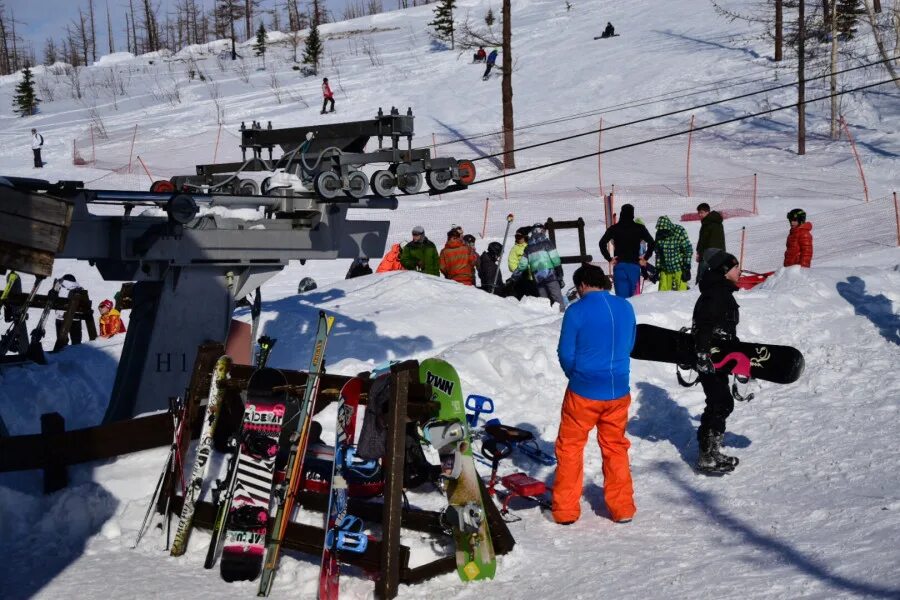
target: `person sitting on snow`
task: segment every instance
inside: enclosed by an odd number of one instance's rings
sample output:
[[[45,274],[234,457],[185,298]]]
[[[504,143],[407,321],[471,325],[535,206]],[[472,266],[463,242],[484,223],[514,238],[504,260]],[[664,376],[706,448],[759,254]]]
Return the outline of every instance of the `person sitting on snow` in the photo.
[[[99,323],[100,327],[99,336],[105,338],[110,338],[117,334],[127,332],[121,318],[119,311],[115,309],[112,300],[106,299],[99,304],[98,309],[100,313]]]
[[[483,46],[479,46],[478,50],[473,56],[473,62],[476,63],[484,62],[486,59],[486,52]]]
[[[611,23],[612,22],[608,22],[602,34],[601,33],[601,38],[606,38],[615,36],[615,30]]]

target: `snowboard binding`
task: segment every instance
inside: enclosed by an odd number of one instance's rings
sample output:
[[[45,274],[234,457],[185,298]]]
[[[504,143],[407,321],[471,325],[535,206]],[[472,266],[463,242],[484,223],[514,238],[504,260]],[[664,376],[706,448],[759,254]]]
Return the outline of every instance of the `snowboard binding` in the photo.
[[[252,504],[247,504],[231,511],[228,518],[228,525],[229,529],[242,530],[248,530],[261,529],[266,527],[268,522],[268,511]]]
[[[470,502],[460,506],[451,505],[442,511],[439,517],[439,521],[441,525],[448,533],[454,531],[460,531],[468,535],[477,535],[484,519],[484,513],[480,505],[474,502]]]
[[[367,547],[368,537],[363,531],[363,522],[357,517],[350,515],[345,515],[341,521],[337,528],[328,531],[326,535],[325,544],[328,549],[355,553],[359,554],[364,553]]]

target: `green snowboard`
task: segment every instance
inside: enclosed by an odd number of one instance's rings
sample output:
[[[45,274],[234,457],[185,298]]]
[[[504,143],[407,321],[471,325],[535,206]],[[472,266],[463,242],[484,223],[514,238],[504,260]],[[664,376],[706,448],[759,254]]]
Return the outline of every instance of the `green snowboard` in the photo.
[[[459,377],[453,366],[443,360],[432,358],[422,362],[419,370],[420,382],[432,385],[432,400],[440,403],[441,407],[436,422],[462,425],[462,438],[438,451],[441,455],[442,469],[445,473],[455,472],[456,477],[447,479],[448,511],[457,508],[475,521],[467,519],[467,529],[455,523],[451,524],[456,548],[457,571],[460,578],[465,581],[493,578],[496,568],[496,559],[485,513],[479,482],[472,451],[472,438],[466,422],[465,410]]]

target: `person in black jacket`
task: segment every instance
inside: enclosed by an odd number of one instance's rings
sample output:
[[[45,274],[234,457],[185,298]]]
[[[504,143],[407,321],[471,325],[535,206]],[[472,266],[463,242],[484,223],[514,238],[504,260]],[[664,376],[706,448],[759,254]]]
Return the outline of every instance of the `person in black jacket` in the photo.
[[[695,260],[698,264],[697,280],[698,284],[702,274],[706,267],[705,263],[702,260],[705,252],[710,249],[726,250],[726,246],[722,215],[717,211],[711,211],[709,204],[704,202],[697,206],[697,213],[701,220],[701,226],[696,247]]]
[[[613,265],[613,280],[616,296],[628,298],[635,294],[640,279],[641,267],[646,265],[655,248],[655,241],[644,225],[634,222],[634,207],[630,204],[623,204],[621,209],[618,221],[606,230],[599,243],[601,253],[607,261],[611,261]],[[614,245],[614,256],[611,256],[607,246],[611,240]],[[641,241],[647,242],[647,250],[641,255]]]
[[[489,293],[500,295],[503,288],[503,282],[498,275],[499,265],[503,249],[502,245],[498,242],[491,242],[488,246],[486,251],[482,253],[476,266],[479,279],[481,283],[481,289]]]
[[[352,262],[344,279],[349,279],[372,274],[373,272],[369,264],[368,256],[360,256]]]
[[[693,330],[698,378],[705,394],[705,406],[697,433],[700,451],[697,467],[701,472],[714,473],[730,472],[738,465],[738,459],[721,453],[727,418],[734,409],[734,400],[729,386],[727,373],[717,373],[710,357],[710,351],[718,340],[737,339],[736,330],[739,319],[739,306],[733,296],[740,273],[739,261],[732,255],[717,249],[711,249],[702,257],[707,267],[699,282],[700,296],[695,305],[693,313]]]

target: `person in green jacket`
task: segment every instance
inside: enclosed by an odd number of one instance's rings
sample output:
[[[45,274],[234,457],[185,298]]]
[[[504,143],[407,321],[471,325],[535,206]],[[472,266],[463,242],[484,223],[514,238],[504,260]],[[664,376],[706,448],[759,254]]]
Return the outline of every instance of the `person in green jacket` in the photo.
[[[400,257],[400,262],[406,270],[423,272],[430,275],[439,276],[440,272],[439,265],[439,255],[436,246],[425,235],[424,228],[420,225],[416,225],[412,231],[412,240],[403,247]]]
[[[722,215],[717,211],[711,211],[708,203],[702,203],[697,206],[697,212],[701,219],[701,226],[695,254],[695,262],[699,262],[697,277],[698,283],[706,265],[700,262],[706,250],[713,248],[719,249],[725,252],[725,239]]]
[[[666,216],[659,216],[656,225],[656,242],[655,251],[657,255],[656,266],[659,277],[659,291],[681,291],[689,289],[687,283],[691,277],[691,260],[693,249],[686,231],[681,225],[675,224]]]

